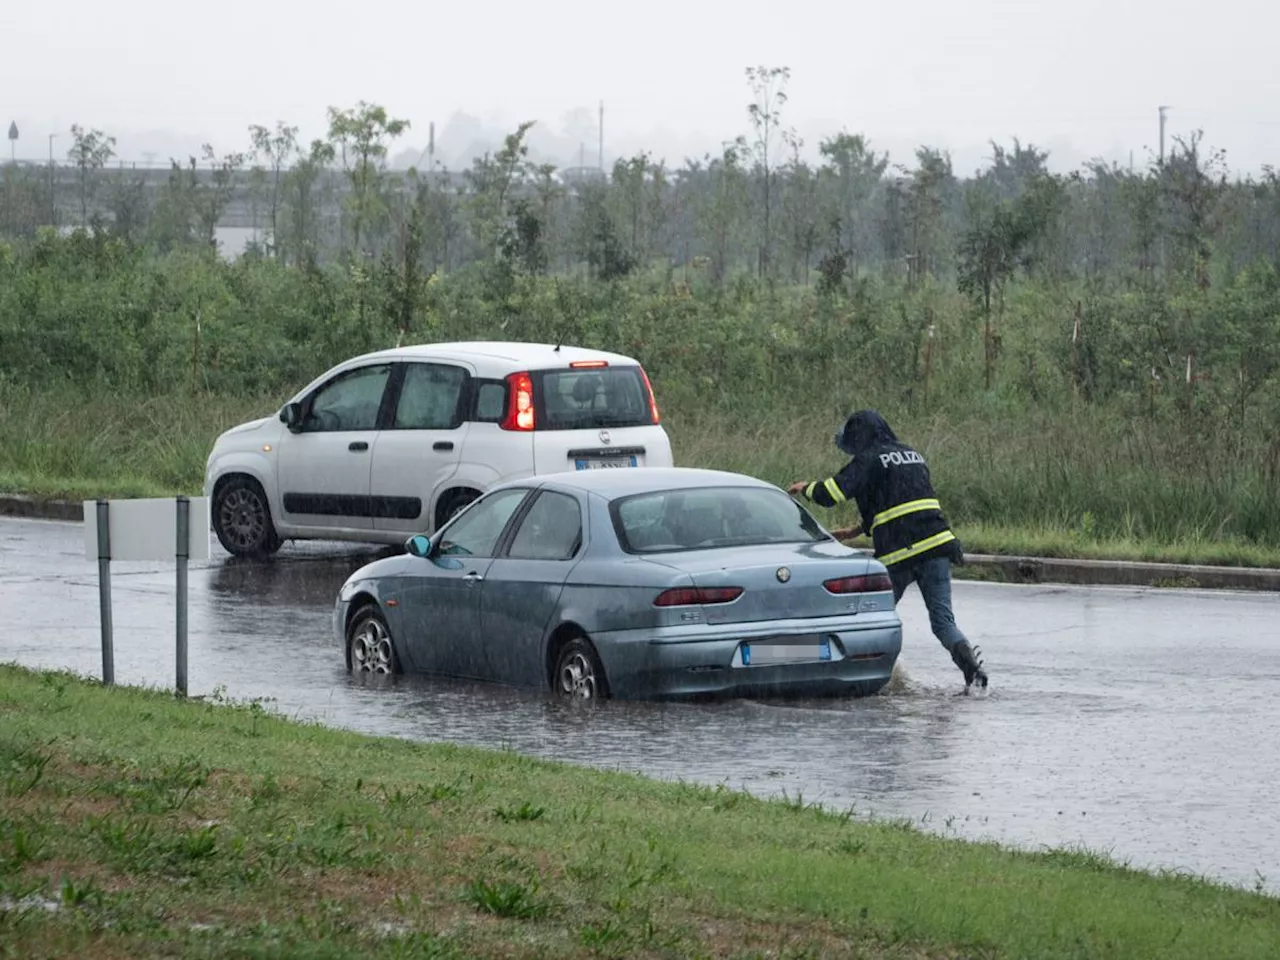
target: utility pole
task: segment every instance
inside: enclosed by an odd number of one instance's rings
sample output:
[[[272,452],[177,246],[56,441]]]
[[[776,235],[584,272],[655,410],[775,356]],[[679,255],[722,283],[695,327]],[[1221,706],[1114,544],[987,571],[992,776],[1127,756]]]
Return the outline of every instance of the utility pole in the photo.
[[[15,121],[11,121],[8,133],[8,138],[11,144],[11,163],[16,165],[16,143],[19,138],[19,131]]]
[[[599,104],[599,144],[598,165],[601,172],[604,173],[603,158],[604,134],[604,105],[602,99]]]
[[[1163,167],[1165,152],[1165,138],[1166,112],[1171,107],[1162,105],[1158,107],[1159,117],[1159,163]]]

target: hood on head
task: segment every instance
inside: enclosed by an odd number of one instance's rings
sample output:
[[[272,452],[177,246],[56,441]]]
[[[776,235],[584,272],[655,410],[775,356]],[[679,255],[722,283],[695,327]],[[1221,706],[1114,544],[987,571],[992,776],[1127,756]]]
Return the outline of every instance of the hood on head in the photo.
[[[897,443],[897,437],[882,416],[874,410],[861,410],[849,416],[843,428],[835,437],[836,446],[843,452],[852,457],[857,456],[860,452],[877,443]]]

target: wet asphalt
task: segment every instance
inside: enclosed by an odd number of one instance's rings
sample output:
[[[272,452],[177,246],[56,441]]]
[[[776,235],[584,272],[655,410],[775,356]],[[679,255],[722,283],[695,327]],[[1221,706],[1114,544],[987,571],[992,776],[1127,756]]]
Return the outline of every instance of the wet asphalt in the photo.
[[[365,732],[508,749],[583,764],[791,797],[880,817],[906,817],[937,833],[1035,848],[1083,845],[1139,867],[1178,869],[1280,894],[1280,594],[1129,588],[955,584],[958,624],[983,651],[993,684],[983,696],[963,696],[958,672],[929,632],[923,604],[913,587],[899,607],[906,630],[898,677],[883,694],[859,700],[696,703],[606,703],[591,709],[563,705],[534,693],[481,684],[411,678],[385,682],[349,677],[329,624],[335,592],[350,571],[387,550],[348,544],[288,544],[271,562],[247,563],[230,560],[214,542],[214,559],[190,568],[189,693],[260,699],[279,712]],[[86,558],[79,524],[0,519],[0,661],[102,676],[96,563]],[[171,563],[113,563],[116,683],[174,687],[174,570]]]

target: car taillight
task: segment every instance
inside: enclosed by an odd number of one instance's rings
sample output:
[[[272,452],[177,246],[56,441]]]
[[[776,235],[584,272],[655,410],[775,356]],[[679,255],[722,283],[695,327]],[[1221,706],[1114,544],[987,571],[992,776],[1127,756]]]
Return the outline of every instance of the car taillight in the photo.
[[[650,381],[644,368],[640,367],[639,369],[647,394],[652,417],[652,422],[656,424],[660,423],[660,416],[654,393]]]
[[[739,587],[724,587],[720,588],[673,588],[662,593],[654,601],[654,605],[662,607],[726,603],[736,599],[745,591]]]
[[[506,378],[508,389],[508,408],[504,419],[501,424],[501,429],[515,431],[532,431],[535,426],[532,379],[528,372],[509,374]]]
[[[824,586],[830,593],[837,594],[892,591],[892,582],[888,574],[871,574],[869,575],[840,578],[825,581]]]

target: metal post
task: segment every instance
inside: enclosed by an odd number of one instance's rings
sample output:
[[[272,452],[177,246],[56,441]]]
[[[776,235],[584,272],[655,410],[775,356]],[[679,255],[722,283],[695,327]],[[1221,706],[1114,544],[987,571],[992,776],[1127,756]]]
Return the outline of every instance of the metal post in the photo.
[[[189,499],[184,496],[178,496],[176,502],[176,526],[177,530],[176,543],[176,657],[177,689],[180,696],[187,696],[188,649],[187,640],[187,582],[189,555]]]
[[[112,685],[114,681],[112,619],[110,588],[110,546],[109,523],[109,502],[105,500],[97,500],[96,507],[100,600],[101,636],[103,668],[103,685]]]

